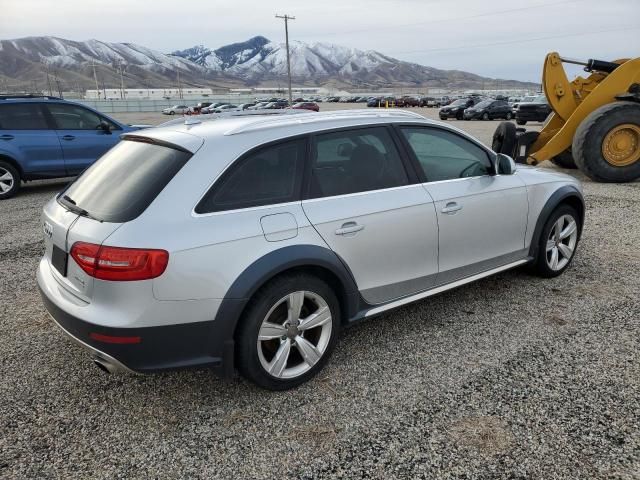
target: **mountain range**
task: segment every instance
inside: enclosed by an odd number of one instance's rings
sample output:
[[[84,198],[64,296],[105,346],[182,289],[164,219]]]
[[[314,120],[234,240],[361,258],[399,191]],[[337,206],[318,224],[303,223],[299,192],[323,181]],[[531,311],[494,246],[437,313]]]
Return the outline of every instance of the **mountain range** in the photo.
[[[0,90],[24,89],[32,85],[42,87],[45,82],[54,80],[64,90],[95,88],[94,67],[100,83],[108,87],[120,87],[120,68],[126,88],[175,86],[180,81],[183,85],[220,87],[245,86],[270,86],[287,82],[286,45],[258,36],[212,50],[201,45],[167,54],[131,43],[110,43],[97,40],[77,41],[48,36],[0,41]],[[510,80],[488,78],[460,70],[442,70],[396,59],[372,50],[365,51],[328,43],[307,43],[293,40],[290,44],[291,71],[294,84],[308,86],[375,88],[413,87],[418,88],[432,87],[458,89],[489,88],[535,88],[535,84]]]

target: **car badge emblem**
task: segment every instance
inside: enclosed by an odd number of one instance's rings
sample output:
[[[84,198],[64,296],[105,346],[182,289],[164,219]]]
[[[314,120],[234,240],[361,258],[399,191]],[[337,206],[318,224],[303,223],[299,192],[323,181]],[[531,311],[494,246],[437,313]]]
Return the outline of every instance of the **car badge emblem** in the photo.
[[[49,222],[45,221],[43,225],[43,229],[44,233],[48,238],[52,238],[53,232],[53,227]]]

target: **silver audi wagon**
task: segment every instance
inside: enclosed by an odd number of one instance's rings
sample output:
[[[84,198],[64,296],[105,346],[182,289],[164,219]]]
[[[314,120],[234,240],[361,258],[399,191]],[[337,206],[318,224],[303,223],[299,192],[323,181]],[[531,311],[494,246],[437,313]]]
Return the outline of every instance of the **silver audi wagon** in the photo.
[[[407,111],[346,111],[267,116],[243,114],[205,120],[177,120],[160,127],[124,134],[121,141],[44,207],[42,223],[46,249],[36,275],[45,306],[56,323],[87,350],[102,370],[146,372],[208,365],[229,376],[237,371],[263,388],[288,389],[308,380],[326,364],[342,328],[356,321],[508,269],[525,265],[544,278],[560,275],[569,265],[576,251],[583,224],[584,204],[579,181],[553,170],[516,165],[510,157],[495,153],[462,131]]]

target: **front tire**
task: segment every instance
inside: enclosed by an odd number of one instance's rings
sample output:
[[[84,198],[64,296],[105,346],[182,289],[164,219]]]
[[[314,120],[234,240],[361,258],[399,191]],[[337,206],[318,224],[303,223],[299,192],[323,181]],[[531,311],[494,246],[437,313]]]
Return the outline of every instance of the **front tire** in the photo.
[[[576,210],[568,205],[561,205],[549,216],[541,233],[538,245],[537,256],[532,266],[534,273],[545,278],[551,278],[561,275],[569,266],[575,254],[579,239],[581,230],[580,218]]]
[[[505,117],[506,120],[509,121],[512,119],[512,115],[511,112],[508,112]]]
[[[522,126],[527,124],[527,121],[523,120],[516,120],[516,122],[517,124]]]
[[[490,120],[490,116],[489,113],[485,112],[486,113],[483,113],[482,118],[485,122],[486,121]]]
[[[20,175],[16,168],[11,163],[0,160],[0,200],[7,199],[15,195],[20,188],[21,183]]]
[[[307,381],[320,371],[327,362],[336,343],[341,323],[340,307],[336,295],[326,282],[314,276],[300,274],[279,277],[260,289],[251,300],[243,317],[236,336],[238,368],[243,376],[264,388],[271,390],[284,390],[293,388]]]
[[[640,178],[640,104],[625,101],[621,101],[602,106],[597,109],[585,118],[579,126],[574,137],[572,148],[577,167],[593,180],[601,182],[630,182]]]
[[[170,115],[175,115],[175,112],[174,111],[170,111],[169,114]]]

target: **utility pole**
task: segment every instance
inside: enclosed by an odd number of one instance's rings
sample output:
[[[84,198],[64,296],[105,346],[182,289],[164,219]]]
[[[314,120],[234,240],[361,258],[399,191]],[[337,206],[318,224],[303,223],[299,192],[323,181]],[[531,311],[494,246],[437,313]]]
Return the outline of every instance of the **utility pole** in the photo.
[[[177,73],[178,91],[178,96],[181,100],[183,98],[181,81],[180,76],[180,71],[178,68]]]
[[[280,19],[284,19],[285,27],[286,46],[287,60],[288,84],[288,88],[289,104],[292,105],[292,89],[291,78],[290,55],[289,47],[288,24],[288,20],[295,20],[295,17],[287,15],[280,15],[276,14],[275,17]]]
[[[118,67],[120,75],[120,81],[121,99],[125,100],[124,74],[124,70],[125,66],[122,61],[121,59],[118,63]]]
[[[92,59],[93,74],[95,82],[96,90],[98,98],[99,101],[100,99],[100,91],[99,87],[98,82],[96,71],[95,61],[93,60]]]

